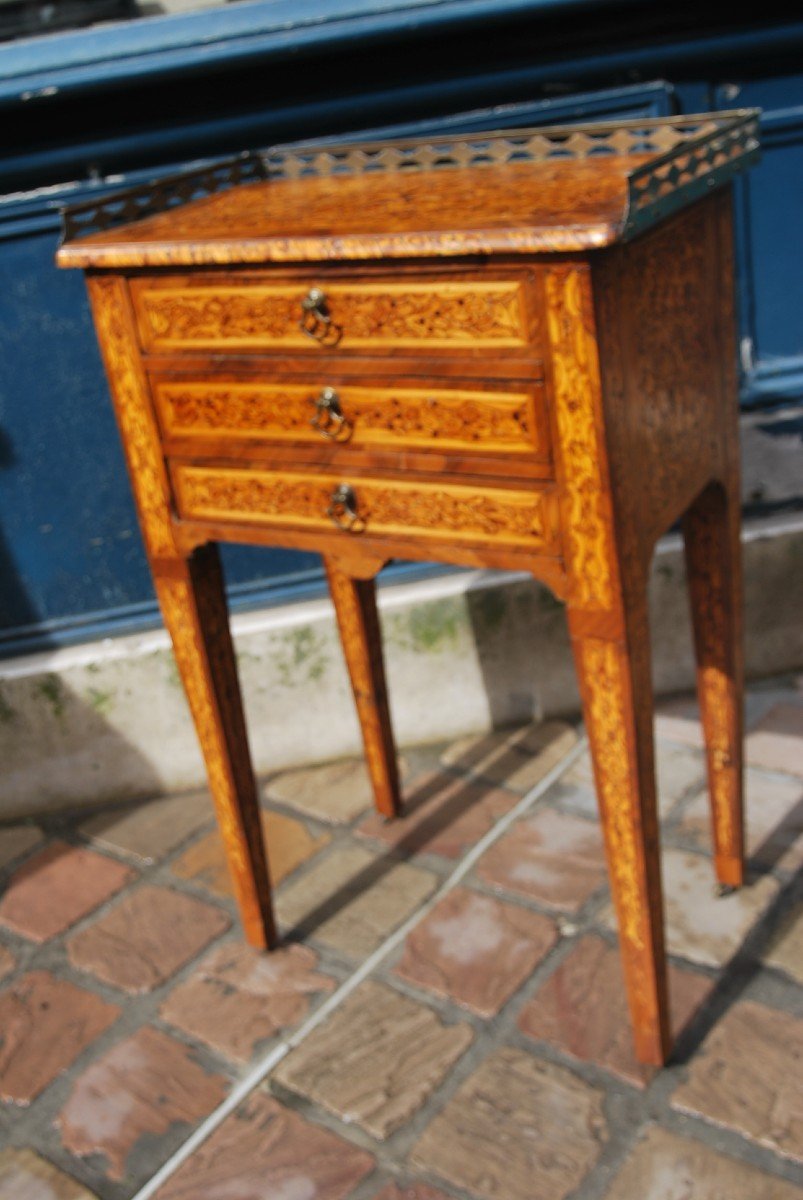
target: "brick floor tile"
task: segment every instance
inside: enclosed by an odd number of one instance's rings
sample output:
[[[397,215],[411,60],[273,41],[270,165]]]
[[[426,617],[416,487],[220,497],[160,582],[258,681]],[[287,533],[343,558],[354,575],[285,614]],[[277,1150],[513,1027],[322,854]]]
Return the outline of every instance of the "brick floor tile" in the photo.
[[[684,696],[659,701],[656,705],[654,725],[656,738],[660,741],[666,740],[684,744],[702,749],[704,745],[704,738],[699,713],[699,705],[695,697]]]
[[[270,780],[265,788],[265,796],[268,801],[274,800],[293,808],[300,812],[330,824],[348,824],[373,805],[373,792],[364,762],[356,758],[288,772]]]
[[[26,1106],[54,1079],[71,1065],[84,1049],[111,1026],[121,1011],[118,1007],[85,990],[44,971],[35,971],[21,977],[0,993],[0,1098]]]
[[[667,945],[671,953],[694,962],[715,966],[723,965],[736,953],[753,927],[777,896],[780,885],[767,875],[726,896],[716,896],[712,862],[698,855],[671,849],[665,851],[662,860]],[[610,904],[599,918],[612,929],[617,926]]]
[[[131,868],[86,848],[77,848],[62,842],[54,842],[30,859],[15,872],[0,903],[0,923],[31,940],[42,942],[62,932],[96,908],[133,878],[135,873]]]
[[[37,826],[23,824],[0,827],[0,870],[4,869],[9,864],[29,851],[43,840],[42,832]]]
[[[554,810],[545,809],[531,817],[519,821],[482,856],[477,865],[477,874],[488,883],[539,901],[557,909],[574,912],[605,882],[606,874],[602,837],[598,824]]]
[[[161,1006],[160,1017],[237,1062],[249,1062],[260,1043],[301,1020],[309,1012],[310,996],[333,989],[335,982],[331,977],[316,972],[317,956],[307,947],[292,945],[266,954],[239,942],[217,947],[210,952],[189,978],[177,986]]]
[[[19,1149],[6,1149],[0,1153],[0,1200],[97,1200],[95,1195],[29,1148]]]
[[[149,1168],[159,1161],[159,1153],[152,1140],[171,1134],[175,1143],[182,1132],[181,1125],[192,1127],[222,1101],[229,1084],[223,1076],[211,1073],[198,1064],[187,1047],[161,1031],[145,1027],[115,1046],[90,1065],[76,1080],[56,1122],[66,1150],[79,1157],[101,1154],[107,1159],[109,1177],[119,1180],[126,1177],[130,1155],[141,1139],[149,1138]],[[172,1148],[172,1144],[165,1149],[164,1158]]]
[[[748,855],[757,864],[771,867],[776,865],[793,871],[803,864],[803,782],[795,778],[768,774],[762,771],[748,769],[745,774],[745,821]],[[708,791],[704,789],[697,794],[687,807],[679,827],[679,832],[706,851],[710,851],[712,840]]]
[[[692,1200],[757,1200],[799,1200],[800,1190],[793,1185],[771,1176],[742,1161],[727,1157],[696,1141],[680,1137],[652,1124],[605,1194],[605,1200]]]
[[[661,700],[656,706],[655,719],[655,730],[656,738],[704,749],[704,737],[699,715],[697,698],[692,695]],[[775,704],[789,702],[793,704],[800,702],[799,690],[788,686],[780,686],[768,691],[763,688],[747,688],[745,695],[745,720],[747,731],[751,730]]]
[[[489,1056],[427,1128],[412,1152],[413,1161],[484,1200],[560,1200],[574,1190],[597,1160],[605,1137],[602,1094],[563,1068],[535,1058],[517,1049],[503,1047]]]
[[[80,832],[101,846],[129,855],[144,865],[159,861],[183,841],[215,818],[208,792],[197,792],[192,794],[159,798],[124,809],[99,813],[80,826]]]
[[[803,1021],[753,1002],[743,1001],[730,1009],[711,1032],[690,1064],[687,1081],[673,1094],[672,1106],[681,1111],[702,1116],[718,1125],[731,1128],[787,1157],[803,1161]]]
[[[229,927],[230,919],[218,908],[165,887],[145,884],[126,896],[103,916],[68,940],[67,951],[72,964],[125,991],[135,993],[149,991],[163,982]]]
[[[7,947],[0,945],[0,981],[13,970],[16,964],[16,958]]]
[[[444,1193],[425,1184],[419,1183],[410,1183],[403,1185],[392,1183],[377,1193],[373,1200],[451,1200]]]
[[[775,936],[765,956],[765,961],[768,965],[782,971],[803,987],[803,903],[800,903],[789,915]]]
[[[530,1037],[551,1043],[576,1058],[599,1065],[639,1086],[647,1083],[654,1073],[638,1064],[633,1053],[632,1033],[618,951],[596,935],[587,935],[580,939],[567,957],[521,1011],[518,1021],[520,1029]],[[669,981],[673,1031],[677,1034],[683,1029],[711,991],[714,983],[707,978],[669,965]]]
[[[262,823],[273,885],[277,886],[299,866],[313,856],[330,841],[330,834],[313,836],[303,823],[285,815],[276,813],[262,813]],[[171,870],[179,877],[197,883],[220,896],[233,896],[233,889],[220,833],[215,829],[186,849],[171,865]]]
[[[355,956],[367,955],[432,894],[439,881],[432,873],[406,863],[392,864],[361,846],[338,847],[314,864],[301,878],[290,882],[277,897],[276,908],[279,921],[283,929],[304,937],[312,937],[333,948]]]
[[[155,1200],[343,1200],[375,1167],[371,1155],[332,1133],[308,1122],[264,1093],[255,1093],[248,1098],[179,1169],[157,1192]]]
[[[571,750],[577,740],[576,731],[564,722],[552,722],[533,724],[511,731],[503,731],[460,739],[445,750],[441,757],[442,763],[471,771],[497,785],[504,785],[522,793],[530,790]]]
[[[598,807],[596,794],[593,784],[583,784],[573,780],[569,780],[565,776],[551,788],[549,794],[550,806],[560,807],[582,815],[594,820],[598,820]]]
[[[803,704],[776,704],[748,733],[745,744],[746,761],[752,765],[803,776]]]
[[[557,930],[549,919],[509,903],[484,896],[465,888],[457,888],[442,899],[423,921],[408,936],[397,972],[402,978],[453,1000],[460,1005],[485,1017],[493,1016],[521,985],[557,940]]]
[[[317,1103],[347,1123],[355,1123],[382,1140],[405,1123],[419,1109],[473,1039],[472,1031],[466,1024],[444,1025],[434,1012],[381,984],[365,981],[332,1016],[279,1064],[274,1076],[278,1082]]]
[[[517,801],[515,795],[509,791],[487,785],[455,778],[443,772],[433,772],[418,779],[411,794],[406,798],[404,813],[398,818],[389,822],[374,812],[356,830],[360,836],[375,839],[407,853],[426,852],[452,859],[460,857],[483,836]]]
[[[705,778],[705,761],[701,754],[691,749],[658,740],[655,750],[656,776],[660,814],[663,818],[670,812],[679,799],[692,788],[701,785]],[[563,784],[576,783],[586,789],[578,797],[578,802],[585,800],[587,815],[596,817],[598,813],[590,755],[585,751],[563,778]]]

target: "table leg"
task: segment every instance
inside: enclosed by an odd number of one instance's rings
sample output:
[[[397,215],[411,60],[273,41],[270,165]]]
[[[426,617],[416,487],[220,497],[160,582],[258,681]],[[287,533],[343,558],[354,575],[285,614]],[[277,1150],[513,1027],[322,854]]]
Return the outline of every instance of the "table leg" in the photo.
[[[684,517],[683,528],[697,663],[697,684],[706,748],[717,878],[723,887],[740,886],[744,876],[743,782],[742,747],[743,725],[743,662],[741,616],[741,576],[740,511],[738,495],[728,493],[721,484],[712,484],[700,495]]]
[[[374,578],[354,578],[339,562],[325,557],[325,566],[361,727],[367,766],[373,787],[376,807],[385,817],[397,816],[401,809],[401,795],[396,755],[387,696],[379,621],[376,603],[376,586]]]
[[[668,1005],[652,724],[653,705],[648,653],[649,642],[645,601],[624,617],[624,631],[616,637],[589,631],[583,613],[569,609],[569,620],[588,733],[614,903],[617,914],[621,954],[638,1059],[645,1064],[663,1066],[671,1048]]]
[[[257,790],[251,763],[217,546],[209,544],[198,549],[187,559],[175,558],[154,563],[154,579],[163,616],[171,638],[207,768],[209,782],[246,937],[256,947],[271,948],[278,942],[271,903],[271,889],[261,824]]]

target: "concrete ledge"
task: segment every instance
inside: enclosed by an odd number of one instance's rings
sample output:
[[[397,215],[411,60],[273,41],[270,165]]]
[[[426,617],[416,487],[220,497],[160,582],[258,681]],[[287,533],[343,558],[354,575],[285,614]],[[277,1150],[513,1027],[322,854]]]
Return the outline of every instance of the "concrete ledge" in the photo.
[[[0,819],[76,805],[92,805],[196,787],[204,780],[203,767],[166,634],[161,632],[84,645],[0,664]],[[529,576],[476,571],[382,589],[380,601],[395,731],[400,746],[440,740],[541,717],[577,712],[579,705],[562,606]],[[233,626],[255,764],[260,773],[360,752],[359,734],[330,604],[316,601],[236,617]],[[794,516],[746,525],[744,532],[747,672],[752,679],[803,667],[803,624],[799,614],[803,589],[803,517]],[[671,536],[661,541],[654,561],[651,595],[655,687],[660,695],[692,688],[694,670],[680,539]]]

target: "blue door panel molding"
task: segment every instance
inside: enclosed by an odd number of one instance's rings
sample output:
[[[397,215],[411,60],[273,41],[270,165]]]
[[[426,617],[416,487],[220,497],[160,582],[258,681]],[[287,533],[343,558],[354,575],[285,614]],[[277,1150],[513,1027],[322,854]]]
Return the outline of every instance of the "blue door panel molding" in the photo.
[[[801,309],[803,263],[803,74],[759,82],[735,83],[717,90],[717,101],[761,106],[762,162],[752,177],[737,181],[736,208],[740,279],[740,332],[742,340],[742,401],[754,404],[795,400],[803,396],[803,313]]]
[[[80,274],[53,268],[59,207],[146,179],[153,172],[137,171],[108,180],[47,189],[0,204],[0,294],[14,312],[0,323],[0,356],[8,364],[19,361],[21,370],[0,371],[0,421],[8,448],[5,470],[0,471],[0,511],[10,513],[0,545],[0,577],[11,581],[0,601],[0,654],[11,654],[155,626],[159,620]],[[446,122],[429,120],[358,131],[354,137],[505,127],[537,122],[550,123],[588,117],[662,115],[672,110],[672,87],[659,82],[644,86],[609,89],[596,93],[455,114]],[[289,597],[320,595],[326,589],[318,557],[287,551],[227,546],[223,548],[230,599],[234,608],[285,602]],[[398,563],[386,572],[390,578],[411,578],[444,568]],[[93,430],[92,444],[82,445],[82,432]]]
[[[767,157],[738,197],[746,402],[803,394],[803,348],[788,303],[789,271],[801,273],[801,238],[791,203],[778,198],[779,184],[800,186],[803,86],[782,63],[803,47],[803,20],[715,32],[662,15],[663,28],[634,35],[649,5],[620,5],[621,22],[599,36],[612,5],[581,0],[421,3],[327,0],[243,0],[234,6],[0,46],[0,100],[11,129],[0,170],[0,655],[154,626],[158,619],[83,288],[79,275],[53,267],[59,207],[244,149],[286,140],[407,135],[693,111],[758,103],[766,108]],[[314,555],[225,546],[224,559],[233,607],[269,604],[324,591],[320,566]],[[390,571],[408,579],[429,569],[401,563]],[[773,230],[783,231],[783,248],[773,241]]]

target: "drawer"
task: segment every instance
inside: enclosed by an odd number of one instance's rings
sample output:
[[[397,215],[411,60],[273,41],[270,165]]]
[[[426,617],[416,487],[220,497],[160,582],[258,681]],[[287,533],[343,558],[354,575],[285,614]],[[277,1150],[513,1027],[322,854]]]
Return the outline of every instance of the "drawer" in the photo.
[[[556,497],[549,484],[518,489],[421,481],[412,482],[374,477],[351,477],[347,482],[342,474],[210,466],[172,462],[171,473],[178,513],[183,519],[301,529],[331,534],[337,526],[345,537],[373,536],[468,545],[532,550],[544,554],[558,553],[559,531]]]
[[[219,278],[204,276],[167,276],[132,280],[131,285],[142,347],[151,354],[181,351],[317,353],[337,348],[338,353],[414,352],[420,350],[470,354],[490,350],[523,351],[533,344],[538,311],[529,272],[500,277],[477,273],[473,276],[398,276],[392,279],[338,277],[278,279],[273,275]],[[321,298],[316,306],[311,304],[318,292]]]
[[[475,458],[480,455],[549,462],[550,454],[542,384],[538,380],[527,386],[439,380],[428,387],[416,379],[393,382],[377,377],[320,376],[314,381],[264,382],[261,378],[152,376],[152,391],[165,443],[184,454],[211,453],[223,458],[245,443],[297,445],[324,453],[331,446],[330,461],[346,462],[357,451],[387,450],[449,451]]]

